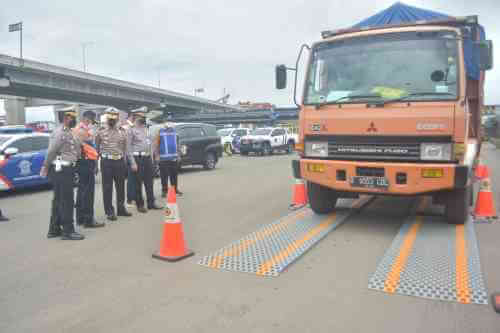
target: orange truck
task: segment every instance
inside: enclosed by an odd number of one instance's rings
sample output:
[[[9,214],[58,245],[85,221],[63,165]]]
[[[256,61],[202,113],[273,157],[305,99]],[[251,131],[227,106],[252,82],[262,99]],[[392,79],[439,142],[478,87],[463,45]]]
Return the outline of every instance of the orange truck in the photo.
[[[361,194],[415,196],[430,195],[435,203],[444,204],[447,222],[462,225],[467,219],[472,197],[473,177],[481,146],[481,113],[484,95],[484,72],[493,66],[492,42],[485,39],[485,33],[476,16],[452,17],[398,3],[348,29],[321,32],[323,39],[310,46],[304,44],[298,57],[296,67],[276,66],[276,88],[286,88],[287,71],[295,71],[295,88],[299,61],[304,50],[309,52],[299,118],[299,138],[296,148],[300,158],[291,162],[294,176],[306,180],[310,205],[315,214],[327,214],[334,210],[338,198],[356,198]]]

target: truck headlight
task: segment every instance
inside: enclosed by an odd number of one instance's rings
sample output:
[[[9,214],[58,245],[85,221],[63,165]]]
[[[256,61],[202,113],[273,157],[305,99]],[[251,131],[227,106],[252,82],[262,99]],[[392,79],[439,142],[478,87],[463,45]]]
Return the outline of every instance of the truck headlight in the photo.
[[[306,156],[317,157],[328,157],[328,143],[326,142],[306,142],[305,153]]]
[[[450,143],[444,143],[446,144],[438,143],[422,143],[420,147],[420,156],[421,160],[438,160],[440,161],[451,160],[452,154],[452,147]]]

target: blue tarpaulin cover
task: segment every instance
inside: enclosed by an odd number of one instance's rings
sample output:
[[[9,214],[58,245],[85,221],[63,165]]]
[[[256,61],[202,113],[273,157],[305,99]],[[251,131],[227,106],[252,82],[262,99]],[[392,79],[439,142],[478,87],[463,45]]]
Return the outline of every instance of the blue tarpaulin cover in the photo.
[[[353,28],[376,27],[386,25],[394,25],[414,22],[422,20],[432,21],[433,20],[445,20],[453,17],[442,13],[423,9],[422,9],[397,2],[390,7],[376,14],[365,19],[353,26]],[[470,37],[464,40],[464,57],[467,75],[469,78],[478,80],[480,76],[479,61],[479,48]],[[480,40],[485,40],[485,33],[483,27],[479,25],[476,25],[480,33]]]

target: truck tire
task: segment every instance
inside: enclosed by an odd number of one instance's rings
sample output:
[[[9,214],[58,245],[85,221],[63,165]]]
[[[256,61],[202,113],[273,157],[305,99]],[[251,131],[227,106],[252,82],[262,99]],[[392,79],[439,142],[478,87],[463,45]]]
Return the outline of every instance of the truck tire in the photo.
[[[466,188],[462,189],[456,189],[448,194],[446,201],[445,208],[445,213],[446,219],[449,224],[455,224],[460,225],[464,224],[467,220],[469,216],[470,202],[470,198],[471,186],[467,186]]]
[[[334,211],[337,199],[336,191],[321,185],[310,182],[307,182],[308,197],[311,209],[317,214],[328,214]]]

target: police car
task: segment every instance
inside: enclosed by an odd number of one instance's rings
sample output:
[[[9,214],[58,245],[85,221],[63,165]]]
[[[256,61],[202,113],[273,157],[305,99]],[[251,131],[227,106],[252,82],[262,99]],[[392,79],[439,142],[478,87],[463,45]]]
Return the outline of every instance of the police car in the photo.
[[[50,135],[45,133],[37,133],[30,129],[23,126],[5,126],[0,128],[0,191],[34,186],[45,185],[49,183],[48,178],[39,176],[40,171],[48,149]]]

